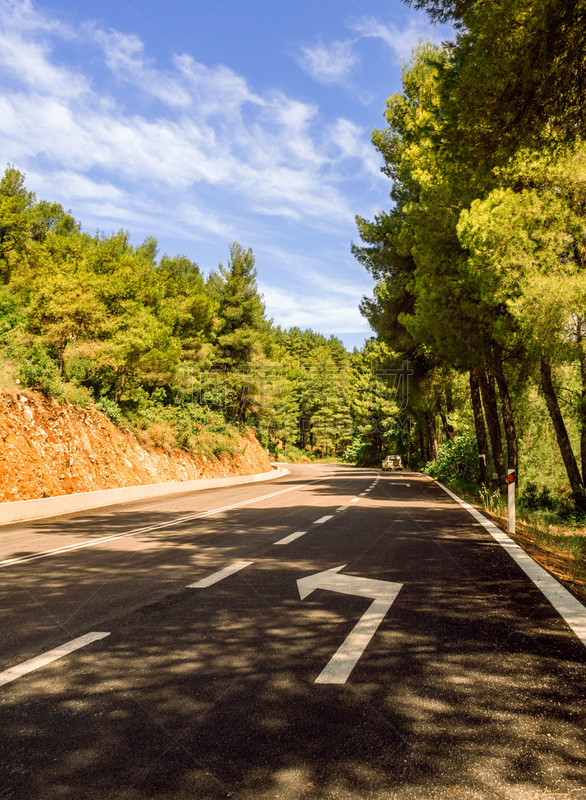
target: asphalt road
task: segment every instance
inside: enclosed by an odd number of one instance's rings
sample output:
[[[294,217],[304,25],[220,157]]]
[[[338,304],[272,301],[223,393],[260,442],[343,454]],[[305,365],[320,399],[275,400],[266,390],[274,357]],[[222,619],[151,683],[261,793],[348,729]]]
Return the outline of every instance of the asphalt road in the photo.
[[[165,800],[384,798],[411,799],[586,798],[586,741],[585,730],[586,648],[505,550],[462,508],[425,476],[332,466],[298,466],[280,480],[144,502],[0,529],[0,680],[15,676],[26,662],[93,631],[107,635],[0,686],[0,798]]]

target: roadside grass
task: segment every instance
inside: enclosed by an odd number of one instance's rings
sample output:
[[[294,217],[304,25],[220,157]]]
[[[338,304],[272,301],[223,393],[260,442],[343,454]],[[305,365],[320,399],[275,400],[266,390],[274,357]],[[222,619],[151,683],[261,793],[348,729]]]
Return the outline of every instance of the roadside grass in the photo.
[[[498,492],[467,482],[456,480],[442,482],[456,494],[489,517],[540,564],[582,599],[586,599],[586,527],[580,522],[571,523],[563,520],[554,511],[544,510],[530,510],[524,507],[522,503],[517,503],[515,534],[508,532],[508,518],[507,499]]]

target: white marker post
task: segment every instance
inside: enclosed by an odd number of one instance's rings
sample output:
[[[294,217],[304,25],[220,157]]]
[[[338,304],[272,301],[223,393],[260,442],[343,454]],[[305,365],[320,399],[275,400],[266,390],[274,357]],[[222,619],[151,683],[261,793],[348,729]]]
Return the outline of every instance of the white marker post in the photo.
[[[515,533],[516,503],[516,471],[510,468],[508,471],[508,529],[510,533]]]

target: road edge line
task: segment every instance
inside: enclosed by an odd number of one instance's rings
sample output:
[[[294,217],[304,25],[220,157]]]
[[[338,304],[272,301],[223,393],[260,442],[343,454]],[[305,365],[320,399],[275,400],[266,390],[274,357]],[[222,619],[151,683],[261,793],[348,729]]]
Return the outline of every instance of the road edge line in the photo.
[[[470,513],[473,518],[486,529],[499,545],[500,544],[546,598],[586,648],[586,607],[576,598],[553,576],[536,562],[522,547],[515,542],[500,528],[470,504],[464,501],[439,481],[435,481],[436,485],[440,487],[454,500]]]
[[[272,480],[290,474],[289,470],[281,468],[268,472],[251,475],[212,479],[201,479],[186,481],[175,481],[77,493],[52,497],[20,501],[10,501],[0,504],[0,526],[38,520],[138,501],[194,492],[208,489],[228,487]]]

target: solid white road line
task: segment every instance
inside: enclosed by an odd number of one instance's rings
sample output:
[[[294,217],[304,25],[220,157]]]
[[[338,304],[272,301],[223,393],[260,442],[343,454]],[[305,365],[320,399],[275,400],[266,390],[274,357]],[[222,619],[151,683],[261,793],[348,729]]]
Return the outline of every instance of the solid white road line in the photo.
[[[441,488],[472,515],[510,555],[535,585],[544,595],[580,640],[586,647],[586,608],[575,598],[549,573],[539,565],[515,542],[491,521],[469,504],[462,500],[441,483],[437,483]]]
[[[0,686],[15,680],[20,677],[52,662],[59,659],[68,654],[95,641],[102,639],[110,635],[110,632],[90,632],[36,657],[11,668],[0,673]]]
[[[129,537],[181,524],[185,522],[207,517],[218,513],[251,504],[305,487],[319,482],[321,478],[306,484],[302,484],[255,498],[215,509],[146,527],[131,530],[125,533],[111,536],[97,538],[80,543],[31,554],[26,556],[0,561],[0,568],[48,557],[57,554],[94,546],[120,539]]]
[[[206,588],[215,584],[250,565],[255,562],[249,561],[238,561],[229,566],[224,568],[193,584],[189,584],[187,588]]]
[[[276,545],[285,545],[304,535],[305,535],[306,531],[300,531],[293,533],[274,543]]]
[[[326,522],[333,518],[333,515],[327,515],[329,516],[324,516],[314,522],[313,524],[321,524]]]

